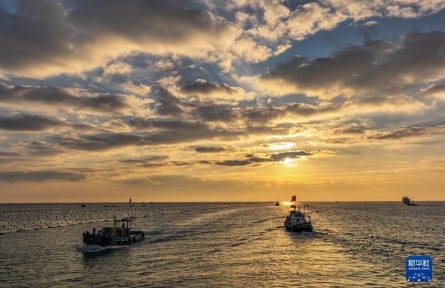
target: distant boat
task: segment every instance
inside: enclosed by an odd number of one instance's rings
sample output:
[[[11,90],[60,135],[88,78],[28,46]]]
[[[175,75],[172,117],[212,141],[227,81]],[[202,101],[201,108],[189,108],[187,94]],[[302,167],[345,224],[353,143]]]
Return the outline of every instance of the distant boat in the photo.
[[[96,232],[95,228],[91,234],[89,231],[83,233],[83,244],[76,247],[79,252],[88,253],[94,253],[104,251],[110,249],[115,249],[120,248],[124,246],[132,245],[141,241],[146,237],[142,231],[131,231],[132,218],[124,218],[119,220],[114,220],[114,227],[104,227],[103,229]]]
[[[409,197],[405,196],[402,199],[403,204],[409,206],[417,206],[417,204],[413,203],[411,199]]]
[[[86,207],[86,205],[85,204],[81,204],[81,207]]]
[[[276,200],[275,206],[280,206],[280,203],[277,201]]]

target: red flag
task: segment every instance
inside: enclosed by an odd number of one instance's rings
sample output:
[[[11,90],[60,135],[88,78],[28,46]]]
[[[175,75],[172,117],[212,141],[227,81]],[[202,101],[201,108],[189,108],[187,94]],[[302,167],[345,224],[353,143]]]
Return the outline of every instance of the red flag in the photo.
[[[293,197],[292,195],[292,200],[290,201],[295,202],[296,200],[296,195],[294,195]]]

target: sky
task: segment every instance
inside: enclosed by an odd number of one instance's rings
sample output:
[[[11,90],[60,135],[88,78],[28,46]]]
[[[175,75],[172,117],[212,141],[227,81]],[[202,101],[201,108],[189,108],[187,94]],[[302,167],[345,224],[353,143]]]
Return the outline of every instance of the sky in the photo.
[[[24,1],[0,0],[0,202],[65,202],[140,201],[263,201],[288,200],[294,194],[302,201],[400,201],[405,194],[416,200],[445,200],[445,2],[441,0],[321,0],[317,1],[217,0],[176,1],[54,0]]]

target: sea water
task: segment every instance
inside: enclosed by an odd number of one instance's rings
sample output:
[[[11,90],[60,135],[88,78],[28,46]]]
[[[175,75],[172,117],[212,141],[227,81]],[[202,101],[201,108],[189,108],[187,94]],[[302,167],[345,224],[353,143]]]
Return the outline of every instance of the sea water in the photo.
[[[285,231],[283,223],[290,207],[276,206],[272,203],[138,203],[128,204],[108,203],[86,204],[84,208],[79,204],[0,204],[0,287],[238,287],[445,287],[445,202],[420,202],[418,206],[407,206],[394,202],[349,202],[326,203],[309,203],[307,210],[311,217],[315,232],[298,234]],[[137,217],[133,222],[133,228],[144,231],[147,240],[129,247],[95,255],[85,255],[76,251],[75,246],[82,243],[82,232],[111,225],[113,217],[122,218],[129,215]],[[405,258],[411,255],[430,255],[433,261],[433,282],[418,285],[405,282]]]

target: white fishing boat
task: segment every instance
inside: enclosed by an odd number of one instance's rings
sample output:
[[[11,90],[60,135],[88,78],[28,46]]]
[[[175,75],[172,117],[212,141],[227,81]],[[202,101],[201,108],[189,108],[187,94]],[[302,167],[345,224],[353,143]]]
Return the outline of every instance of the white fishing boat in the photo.
[[[286,229],[286,230],[294,232],[311,232],[313,231],[313,227],[311,223],[310,216],[306,216],[305,210],[306,206],[305,204],[303,207],[303,211],[302,213],[299,205],[297,211],[296,200],[296,196],[292,196],[292,202],[294,202],[294,205],[290,206],[294,209],[293,210],[292,209],[284,222],[284,225]]]
[[[114,227],[105,227],[101,230],[97,231],[94,228],[92,233],[87,231],[83,233],[83,244],[76,247],[79,252],[88,253],[93,253],[100,252],[106,250],[122,248],[123,246],[127,246],[132,245],[141,241],[145,238],[144,234],[141,230],[135,231],[131,231],[131,224],[133,219],[129,218],[122,218],[124,219],[114,220]]]

